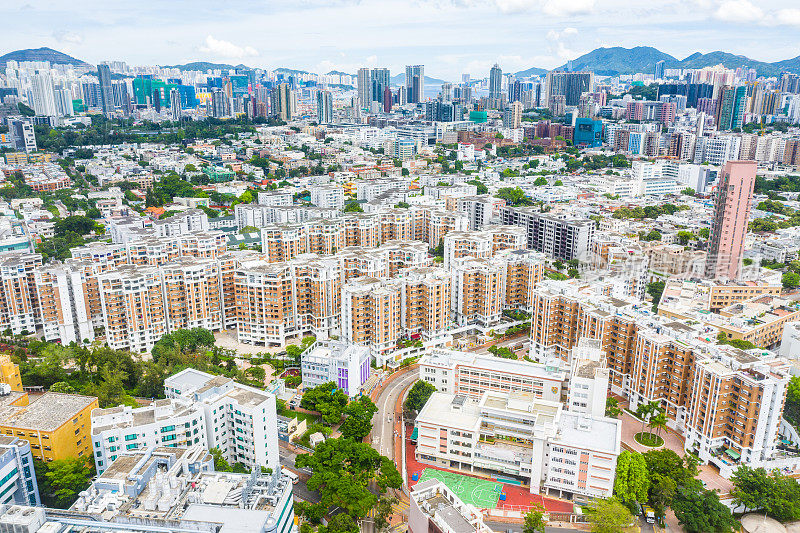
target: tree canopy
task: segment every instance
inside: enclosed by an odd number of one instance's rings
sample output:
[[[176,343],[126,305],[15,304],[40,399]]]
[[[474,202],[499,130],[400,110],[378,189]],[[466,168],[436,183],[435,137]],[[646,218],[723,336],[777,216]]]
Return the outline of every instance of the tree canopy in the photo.
[[[614,495],[623,503],[630,504],[636,502],[643,502],[647,501],[648,493],[650,482],[645,458],[639,453],[623,450],[618,458],[614,486]]]
[[[410,389],[404,404],[405,410],[411,412],[411,411],[420,412],[433,392],[436,392],[436,387],[426,381],[418,380]]]
[[[796,480],[780,473],[780,471],[769,472],[762,468],[752,468],[745,466],[740,466],[731,478],[734,485],[732,494],[735,503],[743,506],[746,511],[761,511],[779,521],[784,522],[800,520],[800,483]]]
[[[324,422],[329,425],[333,425],[339,423],[349,402],[349,398],[343,390],[336,387],[335,383],[331,382],[326,382],[306,391],[301,400],[301,407],[308,410],[319,412]]]
[[[345,438],[327,440],[316,447],[313,453],[297,455],[296,465],[301,468],[309,468],[313,473],[307,483],[308,490],[317,490],[321,497],[320,503],[325,510],[335,505],[340,507],[355,518],[362,518],[378,503],[378,497],[368,489],[368,482],[375,480],[381,493],[390,488],[400,488],[402,479],[393,462],[389,458],[382,456],[368,444]]]

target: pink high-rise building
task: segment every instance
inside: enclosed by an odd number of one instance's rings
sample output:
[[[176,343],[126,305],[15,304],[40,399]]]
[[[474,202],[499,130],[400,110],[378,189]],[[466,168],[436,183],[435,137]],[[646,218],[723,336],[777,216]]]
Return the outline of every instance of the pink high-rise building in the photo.
[[[746,235],[757,168],[756,161],[727,161],[720,175],[717,186],[715,207],[706,262],[705,274],[707,278],[716,278],[737,279]]]

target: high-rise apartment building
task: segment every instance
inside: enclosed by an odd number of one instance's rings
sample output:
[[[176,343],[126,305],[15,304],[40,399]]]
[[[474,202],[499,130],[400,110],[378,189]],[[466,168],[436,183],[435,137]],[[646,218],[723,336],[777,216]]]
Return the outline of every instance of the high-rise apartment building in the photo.
[[[406,66],[406,76],[405,83],[408,103],[420,103],[424,102],[424,65],[414,65],[410,66]]]
[[[756,161],[727,161],[719,178],[716,193],[714,216],[712,224],[705,271],[706,277],[736,279],[740,265],[746,236],[757,167]]]
[[[203,407],[205,426],[196,433],[193,420],[190,438],[194,444],[200,431],[206,430],[206,438],[209,448],[219,448],[229,464],[244,463],[248,468],[265,467],[277,471],[280,466],[278,446],[275,396],[268,392],[236,383],[233,379],[222,376],[215,376],[190,368],[164,379],[165,394],[168,399],[184,400]]]
[[[54,117],[58,115],[55,99],[53,82],[49,73],[40,71],[33,75],[31,79],[30,103],[37,115],[52,116]]]
[[[565,260],[586,258],[595,227],[594,221],[586,219],[579,219],[561,218],[537,211],[531,208],[506,207],[501,208],[501,220],[502,224],[523,226],[527,229],[528,247],[543,252],[551,257]]]
[[[390,72],[388,68],[373,68],[371,72],[371,101],[383,102],[383,100],[385,89],[391,87]]]
[[[282,83],[272,89],[271,96],[271,109],[272,115],[277,117],[286,122],[288,122],[294,115],[295,107],[294,96],[289,83]]]
[[[503,128],[516,129],[521,126],[521,122],[523,107],[522,103],[518,101],[514,101],[504,110],[503,117]]]
[[[34,332],[40,315],[39,299],[35,283],[35,271],[42,266],[42,255],[25,252],[14,253],[5,253],[0,260],[0,330],[10,330],[15,334]]]
[[[741,86],[737,87],[729,86],[721,86],[718,91],[716,101],[716,107],[714,111],[717,129],[721,131],[734,129],[742,126],[747,104],[747,86]]]
[[[209,100],[210,112],[210,116],[217,118],[222,118],[230,115],[229,108],[230,107],[229,100],[225,92],[219,89],[216,89],[211,92],[211,99]]]
[[[180,91],[177,89],[172,89],[170,92],[170,101],[171,117],[173,121],[178,122],[182,117],[182,101]]]
[[[553,102],[553,97],[558,96],[565,96],[565,106],[575,106],[579,104],[580,98],[583,93],[594,91],[594,74],[590,72],[563,72],[551,71],[547,73],[546,82],[546,88],[549,102]]]
[[[661,60],[656,62],[654,68],[654,79],[659,80],[664,79],[665,69],[665,60]]]
[[[114,109],[114,101],[112,87],[110,67],[106,64],[98,64],[98,80],[100,88],[101,102],[101,108],[103,113],[106,117],[110,117]]]
[[[722,446],[748,465],[780,466],[781,459],[775,456],[778,442],[780,410],[789,376],[789,362],[760,351],[758,356],[730,346],[718,345],[715,341],[718,329],[708,324],[654,315],[636,300],[624,300],[606,295],[604,287],[581,287],[578,282],[544,281],[535,287],[531,336],[531,355],[539,359],[556,355],[568,362],[581,337],[599,340],[608,365],[611,391],[629,397],[631,408],[650,401],[658,401],[665,410],[669,425],[686,436],[687,445],[696,451],[702,460],[715,463],[728,477],[737,466],[725,460],[720,450]]]
[[[500,100],[502,93],[502,69],[497,65],[499,64],[494,64],[490,70],[489,77],[489,98]]]
[[[333,118],[333,101],[330,91],[324,90],[317,91],[317,122],[320,124],[328,124],[332,122]]]
[[[372,95],[371,76],[369,68],[361,68],[358,70],[357,81],[357,92],[360,107],[368,107],[372,100]]]

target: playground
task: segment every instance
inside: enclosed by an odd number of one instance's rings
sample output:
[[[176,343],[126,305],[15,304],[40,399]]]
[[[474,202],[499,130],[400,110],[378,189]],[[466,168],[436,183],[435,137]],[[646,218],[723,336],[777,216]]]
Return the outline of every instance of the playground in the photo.
[[[431,479],[439,479],[463,501],[480,509],[496,509],[503,485],[493,481],[430,468],[425,468],[422,472],[419,483]]]

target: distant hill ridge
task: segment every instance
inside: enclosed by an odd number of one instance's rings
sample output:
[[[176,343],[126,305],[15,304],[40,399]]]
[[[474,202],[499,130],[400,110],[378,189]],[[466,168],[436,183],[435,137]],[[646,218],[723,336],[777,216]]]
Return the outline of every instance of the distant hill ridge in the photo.
[[[0,68],[5,68],[9,60],[21,62],[28,61],[48,61],[52,64],[71,64],[77,67],[90,68],[94,68],[90,64],[63,53],[47,47],[40,47],[42,48],[17,50],[0,56]]]
[[[657,62],[663,60],[666,69],[697,69],[721,64],[727,68],[754,68],[760,76],[776,76],[782,71],[800,73],[800,56],[790,59],[771,63],[756,60],[743,56],[720,51],[711,52],[705,54],[698,52],[692,54],[682,60],[652,47],[641,46],[632,48],[615,47],[605,48],[598,48],[571,61],[571,71],[591,71],[604,76],[614,76],[622,74],[652,73]],[[520,77],[543,74],[535,72],[542,70],[534,67],[516,74]],[[570,63],[566,63],[556,70],[565,70]]]

